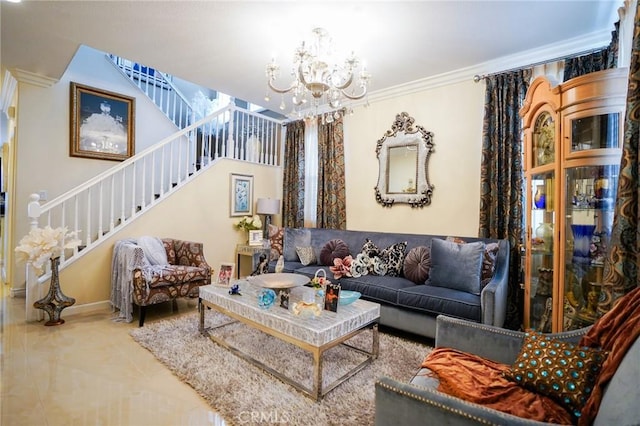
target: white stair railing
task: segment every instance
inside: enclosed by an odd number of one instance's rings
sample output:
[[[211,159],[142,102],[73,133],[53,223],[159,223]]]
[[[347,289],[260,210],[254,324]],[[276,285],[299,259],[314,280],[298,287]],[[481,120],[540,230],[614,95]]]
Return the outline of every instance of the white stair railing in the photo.
[[[242,109],[232,104],[217,111],[91,179],[79,186],[41,205],[38,194],[32,194],[27,213],[31,226],[65,227],[70,231],[78,231],[82,244],[77,248],[62,253],[60,260],[60,271],[98,245],[112,233],[119,230],[210,166],[219,158],[227,158],[280,167],[284,134],[282,121]],[[47,270],[38,278],[38,282],[47,281],[51,272]]]
[[[108,54],[107,57],[123,74],[128,79],[151,99],[166,116],[180,129],[184,128],[194,121],[194,116],[192,107],[186,98],[172,82],[170,76],[153,68],[125,59],[115,55]]]

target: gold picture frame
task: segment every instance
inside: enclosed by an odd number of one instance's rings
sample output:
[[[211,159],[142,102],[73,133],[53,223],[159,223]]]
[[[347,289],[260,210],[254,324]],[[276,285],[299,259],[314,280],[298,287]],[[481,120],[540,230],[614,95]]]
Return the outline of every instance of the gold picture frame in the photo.
[[[135,148],[134,137],[135,98],[80,84],[71,81],[70,92],[70,136],[70,156],[88,158],[118,161],[122,161],[134,155]]]

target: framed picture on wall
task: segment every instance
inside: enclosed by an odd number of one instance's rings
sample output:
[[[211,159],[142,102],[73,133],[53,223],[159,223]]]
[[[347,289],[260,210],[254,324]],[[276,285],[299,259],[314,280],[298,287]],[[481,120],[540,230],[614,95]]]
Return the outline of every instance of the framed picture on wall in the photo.
[[[122,161],[132,156],[135,150],[134,135],[135,98],[71,82],[70,141],[70,156],[108,160]]]
[[[231,174],[230,189],[230,217],[243,216],[253,216],[253,176],[249,175],[235,174]]]

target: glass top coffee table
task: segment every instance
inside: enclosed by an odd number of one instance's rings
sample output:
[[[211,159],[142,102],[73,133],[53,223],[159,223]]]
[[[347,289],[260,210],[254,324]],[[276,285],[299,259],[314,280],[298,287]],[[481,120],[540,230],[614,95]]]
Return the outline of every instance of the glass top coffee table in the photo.
[[[228,288],[211,285],[200,287],[199,302],[199,330],[203,335],[207,335],[215,342],[314,399],[319,400],[330,391],[354,375],[377,358],[379,349],[378,322],[380,314],[380,304],[360,300],[348,305],[340,305],[337,312],[323,311],[319,317],[311,318],[304,318],[278,306],[273,306],[269,309],[258,308],[257,295],[261,288],[244,280],[240,280],[233,283],[240,285],[241,295],[230,295]],[[239,322],[279,339],[297,346],[313,355],[313,389],[309,388],[257,360],[245,352],[231,345],[212,331],[232,323],[227,323],[205,329],[204,322],[206,309],[203,307],[209,307]],[[364,360],[332,383],[323,387],[322,374],[322,360],[324,351],[341,344],[366,355]],[[372,328],[372,339],[371,352],[343,343],[368,328]]]

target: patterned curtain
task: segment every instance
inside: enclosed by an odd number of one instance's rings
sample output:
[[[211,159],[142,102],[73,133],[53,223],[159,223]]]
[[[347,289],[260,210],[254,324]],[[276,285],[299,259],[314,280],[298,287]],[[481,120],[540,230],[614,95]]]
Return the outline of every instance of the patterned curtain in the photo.
[[[640,249],[640,227],[638,216],[640,210],[639,179],[640,160],[639,155],[640,105],[640,7],[635,13],[635,22],[629,73],[629,83],[628,87],[624,138],[611,243],[608,255],[608,260],[605,264],[604,279],[605,285],[603,289],[605,296],[601,298],[599,310],[609,310],[615,300],[639,286],[638,275],[638,268]]]
[[[287,123],[285,140],[285,144],[283,164],[283,212],[282,219],[284,227],[304,227],[304,191],[305,185],[304,132],[305,126],[303,120]]]
[[[617,64],[618,49],[619,29],[620,21],[615,23],[615,28],[612,32],[612,39],[608,47],[596,52],[578,57],[566,59],[564,66],[564,75],[563,80],[567,81],[573,78],[593,72],[601,71],[606,69],[615,68]]]
[[[346,229],[346,200],[345,177],[343,119],[342,117],[330,123],[320,124],[318,130],[318,191],[317,228]]]
[[[480,216],[479,237],[490,238],[508,239],[511,247],[511,254],[507,317],[505,327],[519,330],[522,320],[522,294],[520,286],[522,279],[520,272],[520,247],[524,230],[523,199],[522,128],[519,111],[527,91],[531,72],[527,70],[520,70],[487,77],[482,142]]]

